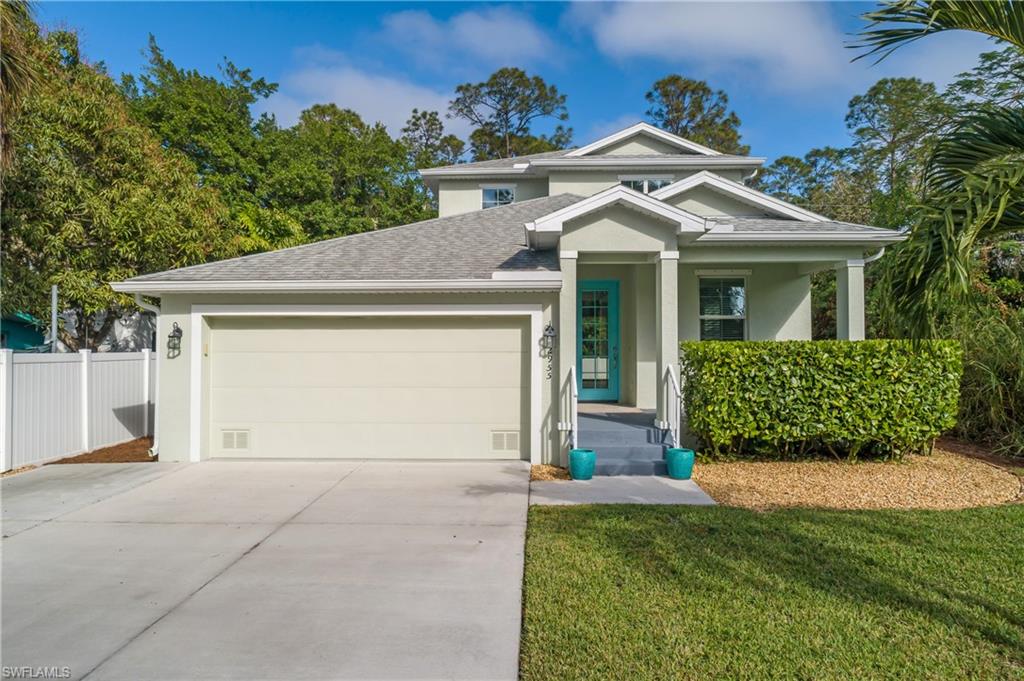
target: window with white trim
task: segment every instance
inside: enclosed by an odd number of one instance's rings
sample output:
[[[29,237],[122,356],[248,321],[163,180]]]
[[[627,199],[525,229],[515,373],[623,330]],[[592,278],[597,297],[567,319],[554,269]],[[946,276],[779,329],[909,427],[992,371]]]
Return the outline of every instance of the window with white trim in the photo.
[[[515,199],[515,187],[509,186],[498,186],[494,187],[482,187],[482,208],[486,209],[513,203]]]
[[[745,279],[741,277],[700,277],[699,282],[699,319],[701,340],[746,340],[746,302]]]
[[[620,177],[620,184],[636,191],[643,193],[649,193],[666,186],[671,185],[674,179],[666,177]]]

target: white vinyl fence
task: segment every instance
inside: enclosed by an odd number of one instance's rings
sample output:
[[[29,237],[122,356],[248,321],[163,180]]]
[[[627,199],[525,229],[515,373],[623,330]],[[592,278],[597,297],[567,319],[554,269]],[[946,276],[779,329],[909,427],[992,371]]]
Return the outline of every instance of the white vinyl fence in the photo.
[[[18,353],[3,349],[0,353],[0,451],[3,471],[31,464],[39,464],[152,434],[155,396],[155,356],[149,351],[117,353],[95,353],[89,352],[44,354]]]

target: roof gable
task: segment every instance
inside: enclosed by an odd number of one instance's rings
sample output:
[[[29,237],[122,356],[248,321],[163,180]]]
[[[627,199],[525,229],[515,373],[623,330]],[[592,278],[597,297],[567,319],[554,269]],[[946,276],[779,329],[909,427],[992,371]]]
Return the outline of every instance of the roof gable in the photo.
[[[720,152],[659,129],[649,124],[641,122],[567,153],[566,158],[609,154],[616,155],[671,154],[693,154],[711,156],[721,155]]]
[[[529,222],[525,224],[528,240],[532,245],[544,247],[545,237],[557,238],[563,231],[566,222],[615,206],[621,206],[665,222],[673,226],[677,234],[688,234],[693,237],[704,234],[707,228],[707,221],[703,218],[621,185],[617,185]]]
[[[705,188],[715,191],[738,201],[756,208],[768,214],[801,221],[828,221],[828,218],[750,188],[742,184],[708,171],[701,171],[651,193],[652,197],[662,201],[667,201],[698,188]]]

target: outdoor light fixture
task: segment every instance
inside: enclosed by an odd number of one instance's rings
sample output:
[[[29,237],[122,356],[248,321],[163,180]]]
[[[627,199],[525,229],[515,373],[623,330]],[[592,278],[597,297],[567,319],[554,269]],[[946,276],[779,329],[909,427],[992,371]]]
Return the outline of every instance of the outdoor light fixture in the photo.
[[[180,350],[183,333],[177,322],[173,322],[172,329],[168,335],[168,349],[172,351],[176,351]]]
[[[543,337],[541,343],[543,348],[547,350],[551,350],[553,346],[557,333],[553,325],[549,323],[546,326],[543,332]]]

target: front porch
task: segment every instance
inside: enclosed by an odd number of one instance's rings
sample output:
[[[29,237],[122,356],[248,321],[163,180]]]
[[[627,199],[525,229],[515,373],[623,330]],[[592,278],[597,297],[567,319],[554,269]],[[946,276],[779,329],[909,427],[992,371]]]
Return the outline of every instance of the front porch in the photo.
[[[678,384],[678,344],[684,340],[809,340],[811,336],[811,273],[825,267],[836,267],[838,278],[839,338],[863,340],[863,262],[850,260],[822,261],[820,252],[794,248],[782,262],[783,253],[739,262],[733,257],[710,260],[706,249],[684,249],[650,253],[560,252],[563,284],[559,300],[558,353],[561,377],[559,427],[566,437],[563,460],[572,446],[595,449],[599,455],[598,474],[663,474],[662,448],[681,444],[681,396]]]

